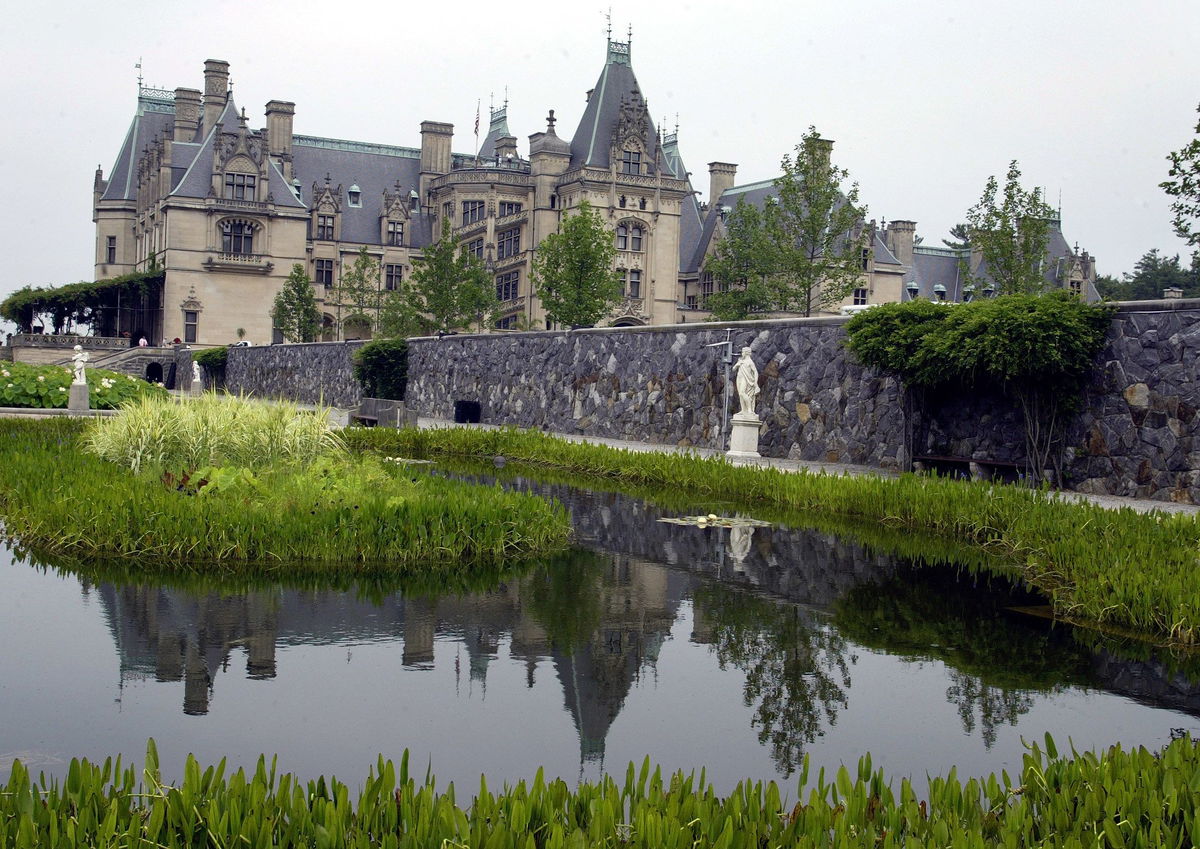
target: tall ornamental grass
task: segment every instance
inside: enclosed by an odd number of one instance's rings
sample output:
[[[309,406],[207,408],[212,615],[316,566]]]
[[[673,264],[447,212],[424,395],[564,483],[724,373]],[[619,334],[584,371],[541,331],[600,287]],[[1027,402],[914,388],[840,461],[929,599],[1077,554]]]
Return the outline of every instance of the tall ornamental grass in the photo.
[[[563,507],[529,495],[439,478],[373,457],[324,456],[306,465],[281,464],[253,470],[235,466],[192,467],[188,473],[135,472],[77,449],[81,425],[70,419],[43,421],[0,420],[0,514],[6,534],[28,549],[75,558],[135,558],[138,564],[154,570],[285,573],[289,576],[351,572],[356,576],[418,572],[455,574],[481,563],[511,562],[566,546],[570,523]]]
[[[989,483],[905,475],[896,478],[837,476],[733,465],[721,457],[708,458],[657,452],[632,452],[611,447],[576,443],[535,432],[466,428],[429,430],[352,429],[343,432],[349,446],[412,455],[500,456],[596,477],[802,511],[842,515],[968,543],[1002,557],[1028,581],[1049,596],[1057,615],[1074,621],[1132,630],[1156,639],[1184,645],[1200,645],[1200,519],[1190,514],[1140,513],[1067,500],[1049,492]]]
[[[321,457],[343,452],[342,440],[328,427],[327,410],[304,410],[291,403],[257,403],[243,399],[207,394],[198,398],[142,398],[124,406],[120,416],[92,421],[83,443],[86,449],[100,457],[134,470],[181,470],[216,464],[258,469],[281,463],[309,464]]]
[[[664,774],[648,762],[627,765],[624,775],[571,785],[542,773],[493,792],[483,776],[472,798],[450,786],[440,791],[428,770],[422,780],[410,773],[407,750],[397,764],[381,756],[356,791],[336,778],[308,780],[278,770],[262,756],[253,770],[227,773],[226,761],[204,768],[189,754],[179,784],[164,782],[154,741],[150,740],[142,770],[110,758],[99,764],[77,759],[70,763],[65,780],[32,776],[18,759],[0,793],[0,845],[21,849],[72,847],[324,847],[328,849],[411,849],[485,847],[520,849],[758,849],[765,847],[945,847],[949,849],[1122,847],[1191,848],[1200,842],[1200,747],[1188,738],[1172,741],[1162,752],[1116,747],[1102,753],[1059,753],[1048,734],[1044,746],[1031,745],[1018,773],[961,779],[955,771],[928,779],[928,797],[920,800],[907,777],[896,788],[866,754],[854,767],[811,776],[805,755],[794,803],[774,782],[742,780],[726,797],[718,794],[703,772]]]

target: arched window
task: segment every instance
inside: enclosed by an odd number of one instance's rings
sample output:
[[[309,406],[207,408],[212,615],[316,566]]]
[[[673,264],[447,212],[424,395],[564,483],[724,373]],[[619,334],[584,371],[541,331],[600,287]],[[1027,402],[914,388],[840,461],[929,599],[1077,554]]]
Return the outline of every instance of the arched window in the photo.
[[[639,224],[619,224],[616,230],[616,246],[618,250],[639,252],[643,251],[643,244],[644,230]]]
[[[239,220],[226,220],[221,223],[222,245],[222,252],[228,254],[250,255],[254,253],[254,236],[255,228],[252,223]]]

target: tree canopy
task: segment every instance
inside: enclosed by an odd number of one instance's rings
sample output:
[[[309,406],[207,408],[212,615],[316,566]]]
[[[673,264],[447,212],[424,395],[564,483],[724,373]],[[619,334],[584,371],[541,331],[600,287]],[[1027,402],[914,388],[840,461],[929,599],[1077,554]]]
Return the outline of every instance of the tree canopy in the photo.
[[[476,323],[485,323],[494,311],[496,304],[495,284],[480,258],[460,249],[460,240],[453,235],[449,219],[444,218],[440,239],[424,249],[424,258],[416,267],[410,279],[385,297],[381,318],[381,330],[387,336],[402,336],[439,331],[452,331],[467,328]]]
[[[82,281],[61,286],[32,287],[28,285],[12,293],[0,302],[0,317],[15,323],[21,332],[30,332],[36,316],[49,316],[56,332],[68,326],[82,324],[93,325],[97,322],[100,310],[111,306],[120,298],[131,301],[162,285],[165,278],[162,269],[154,271],[135,272],[117,277],[94,281]]]
[[[533,260],[532,274],[535,290],[550,318],[561,325],[576,326],[590,326],[609,313],[622,297],[621,279],[614,267],[616,252],[613,233],[587,201],[582,201],[574,214],[564,213],[558,230],[542,241]]]
[[[275,326],[289,342],[312,342],[316,337],[321,327],[321,316],[312,287],[312,282],[301,264],[296,263],[274,300],[271,315]]]
[[[1184,267],[1178,254],[1170,257],[1160,254],[1159,249],[1151,249],[1136,262],[1133,273],[1124,273],[1120,279],[1110,276],[1097,278],[1096,287],[1101,296],[1115,300],[1152,300],[1162,298],[1165,289],[1175,287],[1183,290],[1184,297],[1200,297],[1200,256],[1194,256],[1190,266]]]
[[[967,212],[967,221],[970,247],[981,256],[982,261],[977,267],[964,269],[969,282],[983,287],[991,283],[997,295],[1014,294],[1037,294],[1048,289],[1043,271],[1050,231],[1050,222],[1055,213],[1044,201],[1040,188],[1025,192],[1020,183],[1021,172],[1017,161],[1012,160],[1002,190],[995,176],[989,177],[980,201]]]
[[[1177,235],[1191,245],[1200,249],[1200,121],[1195,128],[1196,136],[1185,146],[1168,154],[1167,158],[1170,163],[1169,179],[1159,185],[1172,199],[1171,208],[1173,213],[1172,224]]]
[[[848,171],[831,164],[829,141],[822,139],[815,127],[810,127],[792,155],[785,155],[781,162],[782,175],[774,181],[775,194],[760,209],[741,201],[726,219],[726,238],[721,241],[706,267],[729,293],[715,299],[715,308],[725,317],[745,317],[751,310],[770,309],[801,312],[806,316],[842,302],[863,280],[861,225],[867,209],[859,204],[857,183],[843,191],[842,185],[849,177]]]

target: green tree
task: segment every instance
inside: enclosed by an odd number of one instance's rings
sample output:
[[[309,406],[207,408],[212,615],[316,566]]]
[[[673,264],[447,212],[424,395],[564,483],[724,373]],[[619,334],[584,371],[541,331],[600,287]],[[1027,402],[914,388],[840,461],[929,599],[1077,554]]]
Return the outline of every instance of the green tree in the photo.
[[[959,250],[969,247],[969,229],[967,223],[959,222],[952,226],[949,231],[950,239],[943,239],[942,243],[948,248]]]
[[[791,155],[785,155],[781,161],[782,175],[774,181],[776,193],[756,216],[742,203],[726,225],[734,241],[726,248],[718,247],[712,271],[730,286],[731,297],[717,300],[717,308],[743,310],[769,308],[801,312],[806,316],[839,303],[861,284],[863,242],[859,235],[866,209],[858,205],[857,183],[844,192],[841,187],[849,172],[831,164],[830,145],[812,126]]]
[[[1120,280],[1110,276],[1096,279],[1096,288],[1102,296],[1116,300],[1149,300],[1162,298],[1165,289],[1175,287],[1183,290],[1185,298],[1200,296],[1200,270],[1195,257],[1190,267],[1183,267],[1178,253],[1172,257],[1161,255],[1157,249],[1151,249],[1138,260],[1132,273],[1125,273]]]
[[[381,297],[381,266],[368,252],[364,245],[360,250],[351,268],[340,275],[334,290],[334,296],[338,305],[338,319],[340,327],[344,330],[345,326],[352,323],[362,325],[372,330],[376,327]]]
[[[275,325],[286,339],[292,342],[312,342],[320,330],[321,318],[312,287],[312,282],[305,272],[303,266],[297,262],[293,267],[282,288],[276,296],[270,313]]]
[[[1167,158],[1171,165],[1169,172],[1170,179],[1159,185],[1172,199],[1171,208],[1173,213],[1172,224],[1177,235],[1191,245],[1200,248],[1200,121],[1195,128],[1196,136],[1186,146],[1168,154]]]
[[[705,264],[705,268],[720,285],[719,291],[709,296],[706,306],[717,320],[743,320],[753,313],[770,308],[770,293],[767,280],[773,268],[773,248],[761,209],[740,199],[736,207],[724,220],[725,233],[717,243],[714,253]]]
[[[496,307],[495,284],[482,261],[477,257],[460,249],[459,239],[453,236],[449,219],[444,217],[440,239],[425,249],[424,257],[409,280],[386,298],[382,314],[383,329],[389,336],[465,329],[476,323],[485,324]]]
[[[1025,192],[1020,183],[1021,172],[1017,160],[1010,163],[1002,193],[995,175],[989,178],[980,201],[967,212],[970,245],[973,254],[978,253],[983,260],[977,267],[964,269],[969,282],[983,287],[991,283],[997,295],[1012,294],[1036,294],[1047,290],[1048,286],[1043,271],[1050,231],[1050,221],[1055,212],[1044,202],[1040,188]]]
[[[606,227],[598,214],[587,201],[582,201],[574,214],[564,213],[558,231],[550,235],[539,245],[532,267],[533,286],[549,317],[561,325],[590,326],[606,315],[622,298],[622,285],[620,277],[614,268],[616,252],[613,232]]]

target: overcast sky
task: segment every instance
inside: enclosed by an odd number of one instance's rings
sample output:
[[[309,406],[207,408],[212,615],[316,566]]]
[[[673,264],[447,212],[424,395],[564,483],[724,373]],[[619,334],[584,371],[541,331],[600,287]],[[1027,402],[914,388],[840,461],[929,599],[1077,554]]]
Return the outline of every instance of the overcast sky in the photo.
[[[1122,274],[1148,249],[1188,253],[1171,231],[1167,199],[1157,185],[1166,177],[1166,154],[1192,139],[1200,96],[1200,2],[878,2],[621,0],[611,6],[615,41],[632,25],[632,64],[656,122],[679,123],[680,149],[698,191],[708,193],[708,161],[736,162],[739,183],[769,178],[810,124],[835,141],[834,158],[857,181],[871,218],[914,219],[926,243],[936,245],[979,197],[989,175],[1003,175],[1011,158],[1020,161],[1027,187],[1042,185],[1052,206],[1061,202],[1064,234],[1097,257],[1100,273]],[[230,61],[236,102],[262,127],[264,102],[277,98],[296,102],[295,132],[417,147],[422,119],[453,122],[456,151],[471,151],[476,103],[482,99],[484,133],[490,93],[499,104],[508,88],[510,127],[526,155],[528,135],[544,129],[547,109],[555,108],[560,135],[571,135],[604,62],[607,3],[530,0],[515,3],[311,2],[66,1],[26,5],[4,20],[2,97],[9,124],[0,148],[10,200],[1,213],[8,259],[0,296],[25,284],[59,284],[93,277],[92,180],[97,164],[108,174],[135,111],[139,56],[147,86],[201,88],[204,59]]]

